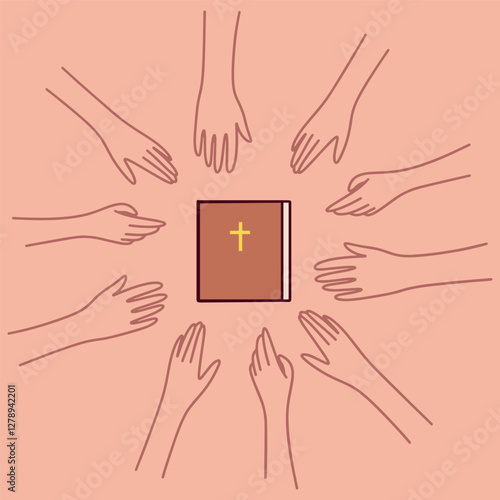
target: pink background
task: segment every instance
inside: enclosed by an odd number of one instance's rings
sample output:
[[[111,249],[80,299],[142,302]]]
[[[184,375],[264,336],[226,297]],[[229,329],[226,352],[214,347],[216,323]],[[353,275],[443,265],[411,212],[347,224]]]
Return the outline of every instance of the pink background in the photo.
[[[492,277],[498,269],[498,171],[499,89],[455,129],[443,119],[448,109],[472,95],[480,77],[500,79],[498,61],[500,4],[496,2],[399,2],[399,12],[375,35],[366,50],[392,50],[368,88],[357,111],[351,141],[341,165],[334,166],[326,153],[302,176],[293,175],[289,167],[290,145],[296,133],[324,96],[345,63],[341,42],[353,44],[355,34],[392,2],[240,2],[241,17],[237,53],[236,83],[254,137],[263,149],[239,156],[238,175],[219,177],[226,187],[215,187],[215,176],[192,151],[192,130],[200,73],[202,11],[217,17],[213,2],[69,2],[16,53],[6,36],[41,9],[37,2],[2,2],[2,112],[1,232],[2,268],[2,389],[9,383],[18,384],[18,499],[77,499],[77,481],[94,472],[93,464],[119,455],[121,461],[92,493],[91,499],[128,498],[233,500],[289,498],[287,470],[264,488],[251,480],[262,465],[263,416],[247,370],[257,333],[263,325],[272,333],[277,350],[292,359],[296,378],[291,409],[291,434],[301,451],[295,462],[300,488],[296,496],[305,499],[408,499],[444,461],[453,460],[457,470],[431,496],[437,499],[499,499],[498,461],[500,433],[491,433],[466,462],[453,451],[457,442],[476,431],[499,406],[498,282],[468,285],[435,319],[414,325],[420,307],[438,306],[443,287],[428,288],[374,300],[340,304],[314,282],[312,267],[323,242],[335,243],[330,255],[342,254],[342,242],[353,241],[406,253],[439,251],[488,241]],[[292,199],[294,289],[291,303],[269,305],[264,314],[253,304],[197,304],[195,298],[195,215],[182,216],[186,206],[193,210],[201,192],[213,199]],[[128,120],[165,145],[179,171],[179,182],[171,187],[141,172],[135,187],[124,181],[100,145],[60,182],[51,165],[64,159],[66,146],[79,144],[84,126],[44,90],[59,78],[63,64],[108,103],[137,87],[151,66],[169,73],[130,113]],[[22,377],[16,365],[31,352],[32,345],[11,346],[5,332],[66,314],[125,271],[131,283],[162,280],[169,297],[156,327],[124,338],[74,348],[52,359],[34,375]],[[405,330],[413,340],[383,372],[435,422],[407,445],[389,424],[356,393],[318,374],[299,359],[300,353],[311,351],[311,342],[296,320],[298,311],[309,308],[334,316],[373,360]],[[133,471],[140,449],[129,437],[133,428],[148,423],[160,394],[170,350],[176,336],[198,319],[207,324],[206,362],[219,357],[223,362],[215,381],[187,417],[165,480],[154,470]],[[336,217],[323,209],[343,194],[351,177],[361,171],[397,168],[399,155],[406,157],[437,127],[445,129],[447,139],[435,148],[434,157],[471,142],[473,146],[454,160],[473,174],[471,179],[412,194],[372,218]],[[11,220],[12,215],[61,215],[85,212],[116,202],[131,202],[143,215],[167,220],[161,232],[129,247],[82,239],[27,249],[21,245],[22,227]],[[269,142],[266,131],[277,108],[294,116]],[[252,332],[231,350],[223,334],[236,335],[240,321],[253,322]]]

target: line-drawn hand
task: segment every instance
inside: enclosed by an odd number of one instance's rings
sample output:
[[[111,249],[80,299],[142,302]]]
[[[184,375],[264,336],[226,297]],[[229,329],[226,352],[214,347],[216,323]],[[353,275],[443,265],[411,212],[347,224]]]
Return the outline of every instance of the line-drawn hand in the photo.
[[[386,410],[394,413],[408,425],[416,418],[420,423],[420,417],[431,426],[432,423],[396,386],[385,377],[365,355],[352,338],[334,319],[326,315],[321,316],[316,312],[310,310],[299,312],[299,321],[319,351],[320,356],[306,353],[301,354],[301,358],[310,366],[324,375],[352,389],[358,393],[374,406],[401,435],[410,444],[410,439],[386,412]],[[352,377],[361,374],[368,365],[381,378],[384,383],[384,390],[377,394],[362,390],[351,383]]]
[[[94,239],[116,244],[129,245],[137,241],[141,241],[148,236],[155,234],[165,225],[165,221],[139,216],[137,211],[132,205],[125,203],[116,203],[93,211],[77,215],[56,217],[13,217],[13,220],[27,221],[33,223],[30,227],[38,236],[31,236],[36,241],[26,244],[27,247],[81,238]]]
[[[435,159],[404,169],[366,172],[359,174],[352,178],[348,185],[348,193],[327,207],[325,211],[334,213],[338,215],[367,216],[373,216],[401,197],[413,191],[470,177],[470,174],[458,175],[448,167],[437,166],[430,168],[421,168],[428,165],[445,159],[464,149],[468,148],[470,144],[465,145]],[[413,176],[413,181],[411,177],[407,182],[393,182],[393,176],[407,171],[409,176]]]
[[[287,443],[288,457],[290,464],[294,487],[298,490],[298,482],[291,450],[291,445],[289,423],[289,413],[292,389],[294,380],[294,369],[290,361],[284,356],[277,353],[268,330],[263,328],[262,333],[257,337],[255,349],[252,354],[249,369],[251,379],[260,401],[264,416],[264,478],[267,478],[269,457],[271,453],[276,453],[277,448],[282,446],[283,441]]]
[[[206,12],[204,12],[203,23],[202,77],[196,105],[193,140],[195,153],[198,157],[202,156],[207,167],[213,167],[216,172],[220,172],[223,168],[228,172],[232,172],[236,165],[240,138],[251,143],[252,139],[243,107],[238,97],[235,84],[234,71],[236,43],[240,14],[238,13],[234,32],[231,68],[231,84],[226,86],[220,82],[207,82],[206,39]]]
[[[315,281],[322,284],[324,290],[335,293],[335,299],[341,301],[348,301],[368,299],[390,295],[418,288],[442,285],[449,283],[466,283],[492,281],[490,277],[479,277],[483,270],[477,271],[476,255],[471,250],[485,247],[487,243],[456,249],[438,252],[422,254],[400,254],[375,247],[346,242],[343,247],[350,253],[348,255],[326,259],[315,264],[314,268],[322,273],[315,277]],[[436,269],[442,269],[452,258],[455,265],[452,269],[459,269],[462,274],[460,278],[450,278],[442,279],[440,275],[436,275]]]
[[[156,234],[161,228],[165,226],[165,222],[158,219],[141,217],[133,206],[123,203],[118,203],[104,208],[92,213],[90,217],[89,231],[95,228],[96,235],[90,236],[109,242],[124,245],[129,245],[137,241],[141,241],[148,236]]]
[[[194,149],[197,156],[202,156],[207,167],[213,167],[217,173],[224,169],[228,172],[232,172],[236,165],[240,138],[247,142],[252,142],[251,136],[242,107],[236,94],[227,95],[223,98],[210,95],[206,90],[200,89],[200,93],[197,101],[194,131]]]
[[[345,256],[330,258],[319,262],[314,266],[317,271],[326,271],[316,277],[315,281],[322,284],[322,289],[335,293],[335,299],[343,301],[357,300],[376,297],[403,290],[407,285],[404,280],[407,263],[396,254],[378,248],[346,242],[343,247],[350,253]]]
[[[177,338],[171,352],[168,364],[166,376],[160,400],[147,437],[134,470],[138,470],[150,441],[165,397],[179,406],[181,416],[176,423],[176,427],[173,431],[167,458],[162,473],[162,478],[165,476],[176,442],[187,414],[204,393],[212,382],[220,367],[221,363],[219,359],[212,362],[207,368],[203,370],[203,355],[206,331],[205,326],[201,321],[190,325],[186,332]]]
[[[268,330],[264,328],[261,334],[257,337],[256,346],[252,354],[249,370],[252,381],[257,392],[264,411],[270,408],[286,408],[287,402],[290,396],[293,383],[294,372],[292,364],[285,356],[277,354]]]
[[[295,137],[291,147],[292,153],[290,165],[294,173],[298,174],[302,173],[312,165],[316,160],[329,146],[333,144],[332,160],[336,165],[340,162],[345,152],[350,136],[355,110],[362,95],[368,84],[389,51],[385,52],[360,89],[353,100],[350,96],[353,90],[349,88],[341,88],[341,83],[349,67],[353,62],[367,35],[364,35],[335,83],[322,102],[301,128]]]
[[[291,146],[292,154],[290,165],[294,173],[298,174],[302,173],[312,165],[316,160],[329,146],[333,144],[332,160],[336,164],[340,162],[345,152],[350,136],[355,108],[349,105],[342,96],[337,100],[337,93],[332,96],[328,96],[298,132]]]
[[[136,184],[136,178],[132,167],[136,167],[145,171],[160,180],[169,184],[173,184],[177,182],[178,173],[172,162],[172,158],[169,152],[160,144],[152,138],[124,120],[120,118],[115,130],[104,138],[100,137],[110,157],[123,176],[132,184]]]
[[[304,353],[300,357],[311,367],[327,376],[344,384],[354,388],[349,381],[353,374],[363,373],[367,363],[372,367],[371,363],[357,346],[347,332],[334,320],[326,315],[321,316],[312,310],[300,311],[298,317],[299,321],[320,352],[321,356]]]
[[[57,319],[19,330],[9,332],[9,335],[31,332],[39,336],[41,335],[40,330],[53,330],[55,325],[66,321],[71,318],[78,324],[79,316],[83,317],[88,309],[95,303],[105,296],[106,300],[102,301],[105,305],[108,318],[112,318],[111,322],[104,324],[98,321],[93,322],[88,332],[84,331],[84,337],[81,341],[77,337],[73,343],[28,360],[20,364],[21,366],[39,359],[79,345],[123,336],[150,328],[158,322],[158,315],[164,308],[164,302],[167,297],[166,293],[158,293],[164,287],[161,282],[153,281],[126,287],[128,277],[124,275],[100,292],[90,301],[77,311]]]
[[[98,340],[102,340],[125,335],[149,328],[158,322],[158,314],[166,307],[163,303],[168,296],[164,293],[158,293],[163,287],[162,282],[156,281],[146,282],[126,287],[127,283],[127,277],[125,274],[104,290],[82,309],[82,311],[88,308],[103,295],[110,295],[111,301],[105,306],[113,316],[113,334],[109,330],[109,326],[107,326]]]
[[[327,207],[325,211],[334,213],[337,215],[369,216],[374,215],[394,201],[402,195],[398,193],[391,192],[386,177],[382,174],[374,172],[356,175],[349,183],[348,188],[348,193]]]
[[[129,123],[108,106],[70,72],[62,66],[62,70],[86,92],[83,97],[87,99],[86,103],[82,101],[79,107],[83,109],[86,104],[93,105],[97,102],[102,108],[102,113],[108,115],[115,129],[104,137],[95,125],[85,118],[83,114],[48,88],[45,90],[48,92],[90,127],[102,142],[109,156],[122,175],[132,184],[136,184],[136,179],[133,167],[144,170],[158,179],[172,185],[176,182],[178,173],[172,162],[172,158],[169,152],[157,141]]]
[[[171,399],[185,409],[186,413],[190,409],[206,390],[213,380],[219,369],[221,362],[219,359],[215,360],[205,369],[202,368],[203,364],[203,354],[206,332],[206,327],[201,321],[190,325],[186,332],[178,337],[172,350],[169,363],[167,379],[167,392]]]

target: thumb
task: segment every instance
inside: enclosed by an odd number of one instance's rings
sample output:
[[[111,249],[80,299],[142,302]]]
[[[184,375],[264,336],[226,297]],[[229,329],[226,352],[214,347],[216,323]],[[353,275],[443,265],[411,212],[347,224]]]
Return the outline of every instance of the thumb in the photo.
[[[127,276],[123,275],[105,289],[102,293],[106,292],[110,292],[113,296],[120,294],[123,290],[127,282]]]
[[[122,215],[136,216],[138,215],[138,211],[131,205],[127,203],[120,203],[113,205],[114,211],[119,214]]]
[[[206,133],[204,129],[200,132],[198,132],[198,129],[197,118],[196,118],[193,137],[193,143],[194,149],[196,156],[201,157],[203,144],[205,139],[205,135]]]
[[[301,354],[301,358],[310,366],[315,369],[321,372],[325,371],[324,370],[324,367],[329,364],[329,363],[314,356],[310,354]]]
[[[347,143],[349,139],[349,134],[348,132],[344,140],[342,142],[340,136],[337,135],[334,140],[332,159],[335,164],[341,163],[340,162],[346,149]]]
[[[241,135],[246,142],[252,142],[252,137],[245,117],[243,117],[243,129],[238,122],[236,125],[236,130],[239,135]]]
[[[200,380],[205,380],[206,378],[206,387],[210,384],[217,373],[221,364],[221,360],[215,360],[215,361],[210,364],[210,365],[203,373],[200,377]]]
[[[124,169],[119,163],[114,160],[115,164],[118,168],[122,174],[127,180],[130,183],[134,185],[136,184],[136,179],[132,169],[131,164],[133,164],[133,162],[127,158],[123,158],[123,163],[126,168]]]
[[[292,378],[293,376],[294,371],[293,366],[289,359],[285,357],[286,356],[280,354],[277,358],[280,369],[285,377],[288,379]]]
[[[360,257],[366,257],[365,247],[364,246],[349,242],[345,242],[344,244],[344,248],[353,254]]]
[[[348,185],[348,191],[350,192],[354,192],[358,190],[364,186],[369,180],[369,176],[365,174],[359,174],[352,178]]]

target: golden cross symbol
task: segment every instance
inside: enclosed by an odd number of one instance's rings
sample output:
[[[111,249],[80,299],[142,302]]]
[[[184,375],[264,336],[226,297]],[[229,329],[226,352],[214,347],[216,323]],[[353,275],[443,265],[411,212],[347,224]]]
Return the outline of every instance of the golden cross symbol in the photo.
[[[249,235],[251,231],[244,231],[243,228],[243,223],[239,221],[238,225],[239,224],[238,230],[231,230],[230,233],[232,235],[238,235],[238,251],[243,251],[243,235]]]

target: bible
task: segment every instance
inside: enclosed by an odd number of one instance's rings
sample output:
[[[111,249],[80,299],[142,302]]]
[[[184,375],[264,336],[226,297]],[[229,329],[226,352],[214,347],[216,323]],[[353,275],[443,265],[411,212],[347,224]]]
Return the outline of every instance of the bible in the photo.
[[[221,201],[197,201],[197,302],[291,301],[290,267],[291,241],[291,201],[241,200],[225,200]]]

